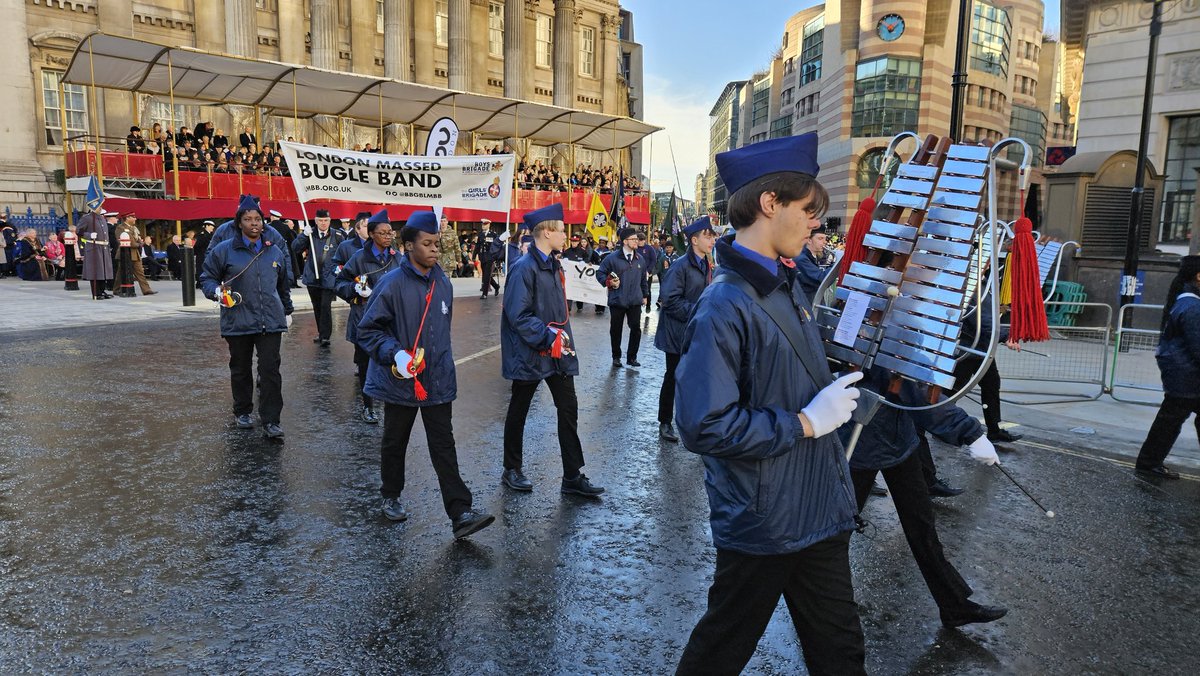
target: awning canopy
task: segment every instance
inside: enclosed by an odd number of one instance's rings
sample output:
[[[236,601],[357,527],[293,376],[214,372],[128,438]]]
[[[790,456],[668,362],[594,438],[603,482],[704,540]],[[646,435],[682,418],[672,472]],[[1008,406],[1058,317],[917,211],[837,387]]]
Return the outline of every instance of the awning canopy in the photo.
[[[342,116],[377,125],[397,123],[428,129],[441,117],[452,116],[461,130],[494,138],[519,137],[544,145],[571,143],[593,150],[624,149],[661,128],[635,119],[434,87],[426,85],[263,60],[255,60],[93,32],[81,41],[64,76],[65,83],[167,96],[173,93],[176,102],[206,105],[227,104],[263,107],[278,117]]]

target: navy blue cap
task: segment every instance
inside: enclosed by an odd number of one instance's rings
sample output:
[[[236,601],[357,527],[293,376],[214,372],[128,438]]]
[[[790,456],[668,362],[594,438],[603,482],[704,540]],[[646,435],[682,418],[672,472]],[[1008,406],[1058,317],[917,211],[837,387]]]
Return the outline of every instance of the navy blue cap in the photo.
[[[636,229],[629,227],[621,228],[617,231],[617,241],[623,241],[628,238],[635,236],[637,233]]]
[[[525,235],[521,237],[520,242],[521,244],[532,243],[534,242],[534,237],[530,235]]]
[[[356,222],[360,220],[369,219],[373,216],[371,213],[366,211],[362,211],[357,214],[354,219]]]
[[[418,211],[413,213],[405,223],[405,227],[415,228],[415,229],[435,235],[439,233],[439,221],[435,214],[431,211]]]
[[[709,216],[705,215],[697,219],[683,229],[684,235],[689,237],[704,231],[713,231],[712,225]]]
[[[561,203],[554,203],[549,205],[527,213],[523,216],[523,221],[526,226],[531,229],[538,224],[545,221],[557,220],[561,221],[564,220],[564,213]]]
[[[391,223],[386,209],[382,209],[377,213],[373,215],[368,214],[369,219],[367,224]]]
[[[257,211],[262,215],[262,210],[256,198],[251,195],[244,195],[239,203],[238,210],[239,213],[247,211]]]
[[[818,137],[816,131],[801,135],[772,139],[717,154],[715,160],[720,177],[730,195],[756,179],[768,174],[780,172],[797,172],[816,177],[819,171],[817,160]]]

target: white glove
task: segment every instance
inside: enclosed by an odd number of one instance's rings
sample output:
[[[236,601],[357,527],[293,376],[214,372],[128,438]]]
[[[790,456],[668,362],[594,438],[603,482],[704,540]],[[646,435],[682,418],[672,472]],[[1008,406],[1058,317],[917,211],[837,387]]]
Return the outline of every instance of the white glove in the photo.
[[[409,370],[409,366],[413,359],[412,355],[406,350],[399,350],[395,355],[395,369],[402,378],[408,379],[414,376]]]
[[[312,228],[308,223],[304,223],[301,227],[300,231],[302,236],[307,237],[312,234]]]
[[[96,232],[92,232],[88,234],[88,238],[94,241],[98,240],[97,239],[97,234]]]
[[[834,431],[849,420],[857,405],[856,401],[860,395],[859,389],[850,386],[863,378],[863,372],[854,372],[841,377],[820,391],[802,411],[812,427],[814,438],[823,436]]]
[[[287,328],[290,328],[292,326],[293,320],[291,315],[285,315],[285,323]]]
[[[982,464],[987,465],[998,464],[999,461],[996,449],[985,434],[968,446],[971,457]]]

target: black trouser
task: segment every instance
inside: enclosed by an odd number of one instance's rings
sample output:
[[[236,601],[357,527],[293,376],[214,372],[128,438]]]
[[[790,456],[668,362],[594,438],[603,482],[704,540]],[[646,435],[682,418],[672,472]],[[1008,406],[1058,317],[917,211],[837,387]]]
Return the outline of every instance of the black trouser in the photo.
[[[318,286],[308,286],[307,289],[312,303],[319,340],[329,340],[332,332],[332,304],[334,297],[334,291]]]
[[[917,450],[913,452],[918,458],[922,471],[923,477],[927,487],[932,486],[937,480],[937,471],[932,457],[931,450],[926,431],[918,427],[916,430],[918,435],[919,443]]]
[[[577,477],[584,464],[583,453],[577,430],[578,414],[578,404],[572,376],[556,374],[545,378],[557,411],[557,429],[564,471],[563,478],[572,479]],[[504,469],[521,469],[523,461],[523,441],[525,424],[533,397],[541,381],[512,381],[512,392],[504,428]]]
[[[259,405],[260,417],[263,424],[274,423],[278,424],[283,406],[282,385],[280,370],[280,349],[282,333],[261,333],[249,335],[225,336],[230,352],[229,366],[231,375],[231,386],[234,404],[233,411],[235,415],[247,415],[253,412],[253,393],[256,380],[253,373],[253,360],[255,351],[258,357],[257,378],[259,389]]]
[[[781,594],[785,599],[801,644],[809,674],[864,675],[864,639],[853,594],[848,557],[849,531],[829,538],[793,554],[754,556],[718,548],[713,583],[709,590],[707,610],[693,631],[677,669],[677,674],[739,674],[750,659],[775,610]]]
[[[948,614],[960,613],[972,607],[968,597],[974,592],[946,558],[936,530],[935,518],[925,478],[918,455],[914,453],[898,465],[881,470],[912,554],[935,601],[942,612]],[[851,474],[860,513],[866,502],[878,471],[852,469]]]
[[[1191,414],[1196,414],[1195,425],[1200,435],[1200,398],[1187,398],[1165,395],[1161,406],[1142,446],[1136,462],[1137,468],[1148,469],[1161,466],[1179,435],[1183,424]]]
[[[671,424],[673,420],[675,385],[675,372],[681,358],[681,354],[665,353],[666,367],[659,396],[658,415],[659,424]]]
[[[994,434],[1000,431],[1001,416],[1000,397],[1001,380],[994,359],[985,371],[978,385],[980,389],[983,412],[986,425],[989,434]],[[968,381],[978,368],[982,360],[978,357],[970,356],[958,361],[954,373],[956,379],[955,390],[961,389]]]
[[[355,343],[354,352],[354,362],[357,368],[357,372],[358,386],[363,405],[368,408],[373,405],[373,400],[364,391],[368,368],[370,361],[370,355]]]
[[[489,289],[498,295],[500,288],[498,283],[493,277],[493,271],[495,262],[490,260],[482,260],[481,265],[481,291],[484,296],[488,295]]]
[[[636,361],[641,337],[641,330],[639,322],[641,311],[641,304],[632,307],[616,306],[610,306],[611,311],[610,320],[610,335],[613,359],[618,361],[621,357],[622,322],[626,323],[630,331],[626,361],[631,362]]]
[[[407,448],[418,411],[420,411],[426,434],[431,461],[437,476],[446,514],[453,520],[472,507],[472,495],[460,476],[452,425],[452,404],[448,402],[440,405],[420,407],[411,407],[385,403],[384,429],[381,447],[381,493],[384,498],[398,498],[405,485],[405,461]]]

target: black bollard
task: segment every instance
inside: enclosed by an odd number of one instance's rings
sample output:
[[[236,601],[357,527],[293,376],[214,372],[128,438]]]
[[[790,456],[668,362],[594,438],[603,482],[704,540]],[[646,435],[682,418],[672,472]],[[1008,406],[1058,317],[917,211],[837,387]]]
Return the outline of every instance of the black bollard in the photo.
[[[136,297],[134,285],[133,265],[132,261],[133,251],[129,237],[126,233],[122,233],[118,249],[117,290],[116,295],[120,297]]]
[[[194,249],[190,246],[184,246],[183,255],[181,266],[181,277],[183,306],[188,307],[195,306],[196,302],[195,297],[196,280],[195,261],[195,256]]]
[[[78,269],[76,255],[77,237],[75,233],[71,231],[66,231],[64,235],[65,252],[64,257],[64,289],[68,291],[74,291],[79,290],[78,281]]]

